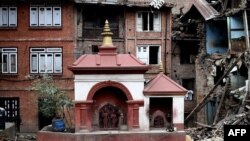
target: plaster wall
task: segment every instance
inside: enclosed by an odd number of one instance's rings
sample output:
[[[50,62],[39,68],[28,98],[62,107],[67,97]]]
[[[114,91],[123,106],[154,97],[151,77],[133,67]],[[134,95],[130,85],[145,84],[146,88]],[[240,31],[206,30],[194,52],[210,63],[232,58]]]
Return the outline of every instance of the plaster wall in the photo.
[[[94,85],[100,82],[107,81],[116,81],[121,83],[128,88],[133,98],[133,100],[142,100],[144,96],[142,92],[143,92],[144,86],[144,79],[143,74],[118,74],[116,75],[112,74],[110,75],[107,74],[103,75],[75,75],[75,100],[79,101],[84,100],[86,100],[89,92]]]
[[[144,97],[144,106],[142,107],[140,107],[139,112],[139,121],[140,129],[143,130],[148,130],[150,129],[149,116],[149,97]]]
[[[173,124],[177,124],[184,123],[184,96],[174,96],[173,99]]]
[[[148,98],[144,98],[143,92],[144,86],[144,79],[143,74],[118,74],[116,75],[112,74],[110,75],[107,74],[103,75],[75,75],[75,100],[78,101],[82,101],[86,100],[89,92],[94,85],[100,82],[107,81],[112,80],[110,81],[115,81],[119,82],[125,86],[130,92],[133,98],[133,100],[145,100],[144,106],[139,108],[139,124],[140,130],[149,130],[149,120],[147,114],[147,108],[150,106],[145,106],[145,105],[149,105],[149,100]]]

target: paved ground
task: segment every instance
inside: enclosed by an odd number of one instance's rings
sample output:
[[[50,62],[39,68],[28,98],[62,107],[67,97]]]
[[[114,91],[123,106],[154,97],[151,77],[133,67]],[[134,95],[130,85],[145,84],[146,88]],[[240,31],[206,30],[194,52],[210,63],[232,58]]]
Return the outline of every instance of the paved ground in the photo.
[[[10,138],[5,134],[2,132],[0,132],[0,141],[36,141],[36,134],[34,133],[17,133],[15,137],[16,138]]]
[[[36,134],[34,133],[17,133],[16,140],[17,141],[36,141]]]

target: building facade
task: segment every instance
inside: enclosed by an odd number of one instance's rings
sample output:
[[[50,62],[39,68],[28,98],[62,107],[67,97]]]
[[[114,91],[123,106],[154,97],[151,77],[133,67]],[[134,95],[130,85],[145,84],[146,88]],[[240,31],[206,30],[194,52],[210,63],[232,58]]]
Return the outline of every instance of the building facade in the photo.
[[[0,106],[6,108],[6,120],[10,122],[16,122],[17,127],[23,132],[33,132],[38,130],[42,126],[44,120],[38,113],[38,104],[37,97],[32,90],[32,83],[42,75],[46,73],[52,75],[59,87],[64,88],[72,97],[73,91],[73,83],[72,85],[73,75],[66,67],[73,62],[73,51],[75,44],[75,34],[74,24],[73,3],[69,1],[56,0],[52,2],[48,0],[32,1],[34,0],[22,1],[6,1],[2,0],[0,3],[0,70],[0,94],[1,104]]]
[[[164,73],[168,76],[172,76],[172,53],[171,41],[172,23],[171,10],[174,5],[167,2],[159,9],[150,6],[150,0],[73,0],[68,0],[64,1],[60,0],[41,0],[37,1],[33,0],[19,1],[18,0],[10,2],[6,0],[0,1],[0,36],[0,51],[1,55],[0,60],[1,67],[0,80],[0,98],[3,104],[0,106],[5,107],[9,117],[9,121],[15,121],[22,132],[30,132],[35,131],[44,126],[43,124],[46,119],[38,114],[38,108],[37,97],[32,89],[32,83],[43,74],[51,74],[60,88],[65,89],[73,99],[74,88],[73,83],[73,73],[68,70],[68,66],[83,54],[97,54],[102,43],[102,38],[101,33],[106,19],[109,20],[110,29],[113,33],[113,43],[117,48],[116,52],[122,54],[132,54],[141,61],[151,67],[144,75],[145,79],[145,83],[155,77],[159,72],[159,68],[162,61]],[[8,105],[15,105],[8,109]]]
[[[170,75],[171,65],[171,58],[169,54],[171,43],[171,9],[173,5],[169,3],[165,3],[159,10],[150,6],[150,0],[141,0],[143,1],[130,0],[126,1],[122,0],[108,1],[110,0],[101,1],[103,0],[75,0],[77,9],[77,45],[75,52],[79,53],[88,54],[92,53],[93,54],[98,52],[98,48],[101,44],[102,40],[101,34],[105,19],[109,20],[110,26],[113,33],[113,39],[114,45],[118,46],[117,52],[122,53],[129,53],[133,54],[143,62],[152,66],[151,70],[147,72],[146,77],[151,78],[158,72],[160,62],[162,62],[164,66],[166,73]]]
[[[181,62],[173,64],[173,73],[172,78],[175,80],[180,81],[185,88],[193,90],[193,95],[191,95],[193,103],[186,101],[190,104],[190,108],[185,109],[188,116],[186,123],[192,122],[197,114],[197,121],[201,123],[205,123],[209,125],[215,125],[220,120],[231,114],[235,114],[234,108],[230,109],[228,105],[240,99],[233,95],[239,91],[240,95],[247,95],[247,91],[249,75],[249,67],[248,63],[249,49],[249,18],[248,16],[249,12],[247,9],[249,6],[248,2],[244,0],[237,1],[229,0],[222,1],[198,0],[194,0],[190,9],[184,14],[175,19],[177,26],[173,28],[174,30],[172,37],[173,41],[172,47],[174,51],[173,58],[173,62]],[[184,68],[188,73],[183,73],[181,70],[176,68]],[[190,79],[188,84],[185,79]]]

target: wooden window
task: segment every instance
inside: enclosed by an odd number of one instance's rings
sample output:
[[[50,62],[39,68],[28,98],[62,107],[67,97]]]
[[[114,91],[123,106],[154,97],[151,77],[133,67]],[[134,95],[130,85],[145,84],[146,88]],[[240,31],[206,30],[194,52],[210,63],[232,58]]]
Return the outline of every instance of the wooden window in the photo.
[[[30,26],[38,26],[38,8],[36,7],[31,7],[30,10]]]
[[[141,32],[142,31],[161,31],[161,16],[160,12],[153,12],[155,13],[149,12],[138,12],[137,14],[136,27],[137,31]]]
[[[60,48],[31,48],[30,51],[30,72],[33,73],[62,73],[62,49]]]
[[[17,8],[15,7],[9,7],[9,26],[12,27],[16,27],[17,25]]]
[[[136,53],[138,59],[139,59],[143,62],[147,64],[159,64],[160,62],[161,57],[159,56],[161,56],[160,53],[160,46],[150,46],[146,45],[144,46],[138,46],[137,49],[137,53],[136,51],[137,55]]]
[[[54,7],[53,10],[53,26],[61,26],[61,7]]]
[[[30,26],[33,27],[38,26],[42,27],[55,26],[61,26],[61,7],[59,6],[52,6],[36,5],[32,5],[30,8]]]
[[[0,7],[0,27],[16,27],[17,25],[17,7]]]
[[[17,48],[0,48],[0,61],[1,73],[17,73]]]

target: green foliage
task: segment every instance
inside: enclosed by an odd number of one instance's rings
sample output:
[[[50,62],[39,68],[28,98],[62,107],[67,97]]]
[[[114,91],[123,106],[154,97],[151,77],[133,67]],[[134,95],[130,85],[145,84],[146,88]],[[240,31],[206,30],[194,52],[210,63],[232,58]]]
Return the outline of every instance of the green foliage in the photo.
[[[67,96],[65,91],[59,89],[55,84],[51,76],[47,75],[43,75],[41,79],[39,79],[35,82],[33,86],[33,90],[39,95],[39,110],[44,116],[49,117],[60,118],[64,118],[64,112],[66,108],[73,107],[73,103],[71,99]]]

